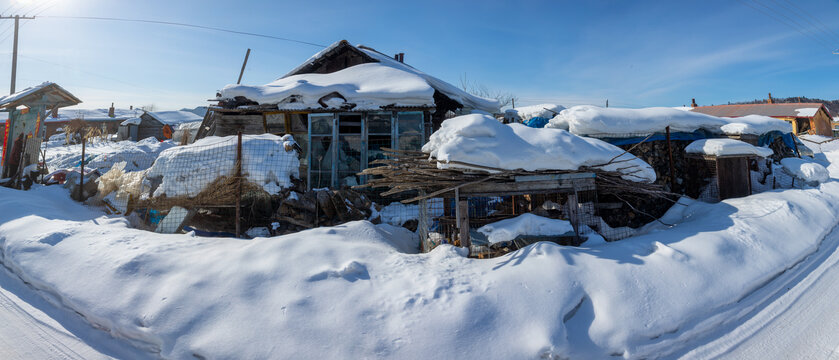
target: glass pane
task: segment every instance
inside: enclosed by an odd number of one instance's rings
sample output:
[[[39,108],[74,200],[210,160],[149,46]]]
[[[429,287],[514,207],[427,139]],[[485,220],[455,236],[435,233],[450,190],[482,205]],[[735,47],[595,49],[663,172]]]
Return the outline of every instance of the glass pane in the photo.
[[[331,114],[310,114],[309,118],[311,122],[311,134],[328,135],[332,135],[332,129],[334,116],[330,113]]]
[[[421,135],[423,116],[423,112],[399,112],[398,115],[398,121],[399,127],[398,132],[400,136],[403,134],[416,134]]]
[[[367,153],[368,161],[368,167],[375,166],[371,164],[373,161],[386,158],[382,148],[391,148],[391,135],[368,135],[368,149]]]
[[[368,134],[391,134],[392,113],[372,113],[368,114]]]
[[[290,131],[292,133],[296,133],[300,132],[305,133],[307,132],[307,114],[296,113],[292,114],[289,114],[291,128]]]
[[[356,175],[361,169],[361,136],[339,136],[339,160],[338,173],[340,186],[353,186],[361,183],[358,175]]]
[[[399,150],[421,150],[423,143],[423,137],[420,135],[410,135],[408,136],[400,136],[399,141]]]
[[[322,171],[331,172],[332,160],[332,137],[326,136],[320,136],[316,137],[312,136],[311,153],[311,163],[310,165],[313,173],[316,171]]]
[[[285,121],[285,114],[279,114],[266,114],[265,118],[269,133],[280,134],[286,134]]]
[[[360,114],[340,114],[339,117],[339,134],[361,134],[361,120],[362,118]]]

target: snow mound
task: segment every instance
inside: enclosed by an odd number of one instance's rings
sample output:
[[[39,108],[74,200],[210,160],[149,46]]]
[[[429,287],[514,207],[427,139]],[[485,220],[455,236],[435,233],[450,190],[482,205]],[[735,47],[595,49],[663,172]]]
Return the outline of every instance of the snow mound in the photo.
[[[226,137],[209,137],[201,139],[192,144],[171,148],[162,152],[149,170],[147,178],[160,178],[161,182],[158,188],[153,192],[153,197],[166,196],[170,197],[181,196],[196,196],[211,183],[220,177],[233,175],[236,157],[237,136]],[[282,137],[269,134],[261,135],[242,135],[242,172],[249,182],[262,186],[267,193],[276,194],[282,189],[291,185],[290,177],[299,177],[299,161],[297,151],[285,151],[284,142],[294,140],[289,134]]]
[[[820,164],[799,158],[785,158],[781,160],[782,168],[791,175],[808,183],[808,184],[815,185],[828,181],[830,177],[828,170]]]
[[[429,142],[423,146],[422,151],[428,153],[438,161],[437,168],[471,168],[467,165],[451,162],[456,162],[508,170],[522,169],[527,171],[548,170],[576,170],[582,167],[598,167],[603,170],[621,172],[624,179],[642,182],[646,181],[651,182],[656,178],[655,172],[650,165],[617,147],[600,140],[577,136],[564,130],[544,128],[530,128],[521,124],[502,124],[493,117],[477,114],[470,114],[449,119],[443,122],[440,129],[431,135]],[[617,162],[604,165],[613,160]]]
[[[539,105],[524,106],[506,110],[505,113],[505,117],[512,119],[519,122],[523,122],[531,119],[535,117],[550,119],[559,114],[566,107],[556,104],[537,104]]]
[[[103,173],[108,172],[115,163],[126,162],[125,171],[135,171],[144,170],[150,167],[161,152],[176,146],[172,141],[160,142],[153,138],[148,138],[137,142],[129,141],[112,142],[106,141],[97,141],[86,144],[85,152],[86,168],[94,168]],[[46,146],[46,161],[50,171],[78,167],[81,161],[82,145],[62,145],[58,142],[50,142]]]
[[[773,150],[763,147],[757,147],[739,140],[723,138],[716,138],[712,139],[705,139],[697,140],[691,143],[685,148],[685,152],[689,153],[716,156],[751,155],[763,157],[767,157],[773,155]]]
[[[476,230],[482,234],[486,235],[489,242],[494,243],[510,241],[521,235],[559,235],[574,231],[569,221],[565,220],[551,219],[528,213],[512,218],[503,220],[485,225]]]
[[[630,136],[637,136],[641,134],[660,133],[669,125],[672,132],[691,132],[702,129],[715,133],[723,133],[732,135],[749,134],[760,135],[771,131],[792,132],[791,125],[785,121],[764,116],[752,115],[739,118],[724,118],[688,111],[678,110],[673,108],[659,107],[638,109],[616,108],[604,108],[588,105],[582,105],[563,110],[549,122],[548,127],[564,129],[578,135],[607,135],[611,137]]]

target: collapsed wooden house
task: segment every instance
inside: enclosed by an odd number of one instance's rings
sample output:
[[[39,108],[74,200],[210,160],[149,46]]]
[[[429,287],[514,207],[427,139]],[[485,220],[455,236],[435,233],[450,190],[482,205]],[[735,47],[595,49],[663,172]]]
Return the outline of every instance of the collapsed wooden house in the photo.
[[[468,113],[474,111],[498,113],[498,101],[473,96],[448,83],[420,71],[404,63],[404,53],[391,57],[365,46],[353,46],[343,40],[331,45],[272,83],[262,86],[228,85],[218,95],[218,105],[210,108],[196,137],[233,135],[240,131],[246,134],[272,133],[277,134],[292,134],[302,149],[300,174],[309,189],[350,186],[367,183],[368,178],[357,174],[385,155],[383,149],[419,150],[433,131],[439,128],[447,113]]]
[[[59,108],[76,105],[82,102],[78,98],[57,84],[50,82],[45,82],[39,85],[30,87],[10,95],[0,98],[0,108],[9,114],[0,133],[0,145],[2,149],[2,157],[0,157],[0,178],[5,178],[19,173],[21,169],[31,164],[37,163],[41,140],[46,129],[43,125],[44,120],[51,113],[57,112]],[[19,147],[19,154],[15,152],[15,147]]]

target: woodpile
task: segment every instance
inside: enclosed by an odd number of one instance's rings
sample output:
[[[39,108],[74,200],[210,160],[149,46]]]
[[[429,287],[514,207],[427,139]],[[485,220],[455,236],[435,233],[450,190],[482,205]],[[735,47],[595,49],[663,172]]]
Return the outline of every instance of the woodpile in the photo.
[[[305,192],[287,191],[283,193],[283,199],[274,213],[273,220],[280,223],[280,228],[276,231],[280,234],[290,233],[321,226],[333,226],[352,221],[368,219],[372,213],[371,208],[373,204],[369,199],[359,192],[349,189],[341,189],[339,190],[313,190]]]

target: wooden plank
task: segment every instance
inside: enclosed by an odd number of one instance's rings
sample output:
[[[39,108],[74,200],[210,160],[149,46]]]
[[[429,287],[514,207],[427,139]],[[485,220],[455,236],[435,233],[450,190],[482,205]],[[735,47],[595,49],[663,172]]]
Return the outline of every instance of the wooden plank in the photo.
[[[749,195],[750,179],[746,174],[748,173],[748,159],[743,157],[738,158],[717,158],[717,174],[720,200],[731,198],[741,197]]]
[[[460,187],[460,192],[465,195],[473,196],[489,194],[496,194],[493,196],[521,195],[530,194],[549,193],[564,190],[569,191],[573,190],[576,182],[578,187],[583,186],[595,186],[594,178],[586,179],[574,179],[550,180],[506,183],[487,182]]]

